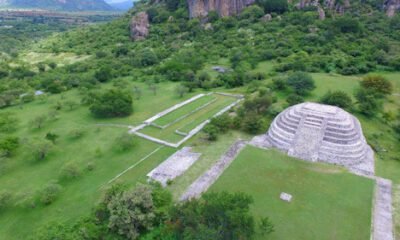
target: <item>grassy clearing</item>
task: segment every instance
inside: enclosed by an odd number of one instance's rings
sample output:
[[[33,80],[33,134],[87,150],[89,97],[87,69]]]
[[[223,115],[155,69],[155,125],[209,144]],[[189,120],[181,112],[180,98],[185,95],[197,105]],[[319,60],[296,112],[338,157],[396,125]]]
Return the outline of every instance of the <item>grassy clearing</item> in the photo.
[[[72,64],[89,59],[91,56],[87,55],[83,55],[79,56],[73,53],[61,53],[57,54],[53,53],[28,52],[20,56],[20,60],[23,62],[33,65],[43,62],[44,63],[54,62],[55,63],[59,66],[63,66]]]
[[[210,95],[206,95],[190,103],[185,105],[170,113],[158,119],[153,123],[155,123],[162,126],[166,125],[172,122],[177,119],[182,117],[199,108],[211,102],[216,99],[214,96]]]
[[[193,129],[197,126],[217,113],[225,107],[232,103],[237,99],[220,95],[215,95],[216,100],[204,108],[173,124],[172,124],[166,128],[161,129],[151,126],[146,127],[139,131],[145,134],[167,141],[176,142],[182,139],[184,137],[175,133],[175,130],[179,130],[181,131],[188,132]],[[187,112],[190,112],[190,109],[187,109]]]
[[[50,112],[54,112],[54,105],[58,102],[73,100],[79,103],[80,97],[76,90],[72,90],[60,95],[49,96],[45,101],[37,100],[21,107],[17,106],[1,110],[14,115],[18,120],[18,130],[11,135],[19,136],[23,144],[15,155],[9,159],[1,159],[0,164],[0,181],[1,191],[7,191],[13,194],[12,204],[0,213],[0,239],[24,239],[45,223],[54,221],[67,222],[74,222],[79,218],[90,213],[91,209],[97,201],[108,182],[116,176],[152,152],[160,147],[160,145],[138,138],[135,147],[131,150],[123,152],[117,149],[115,139],[129,130],[126,128],[121,128],[98,126],[97,123],[114,123],[130,125],[139,123],[160,111],[181,101],[174,93],[175,83],[163,83],[159,85],[159,97],[155,98],[152,92],[146,88],[145,84],[135,83],[143,89],[141,99],[134,101],[135,112],[130,117],[110,119],[96,119],[91,116],[87,106],[79,105],[71,110],[66,106],[59,110],[55,119],[47,120],[41,129],[36,129],[31,122],[36,116],[46,115]],[[117,181],[124,181],[131,185],[146,181],[145,175],[176,150],[164,147],[120,177]],[[55,202],[47,206],[39,204],[34,208],[27,206],[31,202],[29,198],[36,197],[41,189],[50,182],[57,182],[62,186],[62,190]],[[48,141],[44,138],[48,132],[54,133],[60,136],[45,160],[38,162],[33,159],[30,148],[30,143],[37,141]],[[75,179],[64,179],[62,173],[62,168],[69,164],[76,165],[80,175]],[[84,134],[79,138],[73,138],[70,133],[77,129]],[[126,87],[132,87],[133,83],[129,83]],[[93,170],[88,170],[88,165],[92,166]],[[104,85],[104,89],[112,86]],[[184,98],[192,97],[189,95]]]
[[[239,191],[247,193],[253,196],[255,202],[252,211],[257,217],[269,217],[275,226],[275,232],[271,234],[270,239],[369,239],[370,233],[372,200],[374,183],[372,180],[351,174],[337,167],[323,164],[310,163],[293,159],[275,150],[264,150],[248,146],[244,149],[238,157],[210,189],[210,191],[229,191],[234,192]],[[280,192],[286,192],[293,195],[292,203],[287,203],[279,199]],[[260,235],[259,239],[264,239]]]

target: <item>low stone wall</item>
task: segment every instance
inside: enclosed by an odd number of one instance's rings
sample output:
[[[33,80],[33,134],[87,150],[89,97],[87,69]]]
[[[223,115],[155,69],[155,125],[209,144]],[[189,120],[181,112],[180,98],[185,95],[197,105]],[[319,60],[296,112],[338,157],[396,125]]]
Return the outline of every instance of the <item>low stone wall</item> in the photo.
[[[198,99],[206,95],[204,94],[199,94],[187,100],[173,106],[163,111],[148,119],[144,121],[145,124],[149,124],[154,121],[163,116],[181,107]]]
[[[183,200],[188,200],[192,198],[196,198],[200,196],[204,192],[221,176],[224,171],[232,162],[246,145],[247,144],[244,140],[239,140],[233,144],[230,148],[220,159],[220,160],[201,176],[191,184],[184,194],[181,196],[180,200],[185,201]]]
[[[158,125],[161,129],[164,129],[180,121],[197,112],[203,109],[216,101],[217,100],[216,98],[212,100],[188,113],[182,116],[167,124],[162,126]],[[152,124],[154,124],[153,122]]]
[[[244,95],[238,94],[223,93],[221,92],[215,92],[215,94],[219,94],[219,95],[232,97],[239,98],[244,98]]]
[[[375,199],[374,203],[373,218],[373,240],[394,240],[393,228],[392,203],[392,184],[390,180],[380,178],[376,178]]]

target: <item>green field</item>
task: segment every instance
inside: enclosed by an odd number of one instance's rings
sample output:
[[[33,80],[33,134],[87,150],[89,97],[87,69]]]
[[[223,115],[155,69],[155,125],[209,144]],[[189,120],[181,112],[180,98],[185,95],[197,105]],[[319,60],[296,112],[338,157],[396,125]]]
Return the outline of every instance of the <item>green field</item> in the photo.
[[[178,119],[184,117],[194,111],[198,108],[200,108],[206,104],[208,104],[217,99],[212,95],[207,95],[198,99],[179,108],[174,111],[169,113],[154,121],[155,124],[162,126],[169,124]]]
[[[370,239],[371,214],[372,200],[374,184],[373,180],[353,175],[338,167],[322,164],[309,163],[291,158],[275,150],[264,150],[248,146],[240,153],[238,157],[210,189],[210,191],[228,191],[232,192],[241,191],[249,194],[255,199],[252,211],[256,217],[269,217],[276,229],[267,239],[339,239],[343,240],[364,239]],[[292,202],[288,203],[279,199],[280,192],[286,192],[293,195]]]
[[[88,215],[110,180],[154,151],[151,156],[120,177],[117,181],[123,181],[132,186],[139,181],[145,182],[147,173],[173,153],[175,149],[166,147],[138,138],[133,149],[122,153],[116,148],[115,139],[122,134],[127,132],[128,128],[108,127],[97,123],[132,125],[139,123],[159,112],[192,96],[188,95],[182,99],[175,95],[174,91],[176,84],[170,83],[163,83],[159,85],[159,97],[155,98],[152,92],[146,88],[146,84],[134,83],[144,89],[141,99],[134,102],[135,113],[126,118],[102,119],[96,119],[91,116],[87,106],[79,105],[71,110],[66,106],[59,110],[55,119],[48,119],[41,129],[37,129],[31,124],[31,120],[38,116],[54,111],[54,105],[58,102],[63,102],[68,100],[81,101],[78,91],[73,90],[60,95],[49,96],[44,100],[36,100],[21,107],[17,106],[1,110],[14,115],[18,120],[18,130],[12,135],[19,136],[23,144],[13,158],[0,160],[0,181],[1,191],[12,192],[12,205],[1,210],[0,219],[0,239],[24,239],[45,223],[54,221],[65,222],[74,222],[81,217]],[[46,159],[40,162],[35,161],[31,155],[30,144],[38,140],[45,141],[45,135],[49,132],[55,133],[60,136]],[[58,182],[62,187],[61,193],[51,205],[46,206],[38,202],[33,208],[31,204],[40,194],[41,189],[50,182]],[[76,179],[63,179],[62,174],[62,168],[70,163],[77,166],[80,173]],[[71,138],[71,131],[77,129],[83,132],[83,136],[77,139]],[[87,167],[90,164],[94,168],[90,172]],[[103,85],[106,89],[112,85]],[[132,87],[133,83],[129,83],[128,87]]]
[[[33,65],[42,62],[53,62],[57,63],[58,66],[63,66],[75,63],[89,59],[90,57],[89,55],[85,55],[79,56],[73,53],[59,53],[61,54],[48,53],[28,52],[26,53],[21,55],[20,58],[23,62]]]
[[[150,136],[155,137],[159,139],[171,142],[177,142],[184,138],[184,137],[175,133],[176,129],[177,130],[188,133],[198,125],[210,118],[221,110],[238,99],[231,97],[229,97],[215,94],[211,96],[217,100],[215,100],[205,107],[189,115],[181,120],[174,123],[163,129],[158,128],[153,126],[148,126],[138,131]],[[168,114],[174,117],[169,117],[170,122],[176,119],[185,114],[189,113],[195,109],[195,107],[188,107],[190,108],[185,108],[185,112],[178,111],[178,114],[174,114],[175,111]],[[198,101],[202,101],[199,107],[205,103],[201,99],[196,100],[193,104]]]

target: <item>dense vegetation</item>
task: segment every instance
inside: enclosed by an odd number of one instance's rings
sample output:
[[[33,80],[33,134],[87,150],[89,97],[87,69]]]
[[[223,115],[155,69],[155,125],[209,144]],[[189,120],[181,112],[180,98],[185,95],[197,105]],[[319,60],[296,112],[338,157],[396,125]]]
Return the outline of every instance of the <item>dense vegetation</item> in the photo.
[[[232,239],[251,239],[255,234],[256,222],[254,218],[249,212],[249,208],[252,203],[252,198],[245,194],[213,193],[205,194],[202,200],[196,199],[175,205],[169,192],[163,189],[158,185],[139,185],[133,190],[127,190],[126,186],[118,184],[108,189],[99,205],[95,209],[92,215],[71,227],[53,223],[39,230],[35,238],[44,240],[59,239],[104,239],[137,239],[143,235],[142,239],[180,239],[184,240],[197,239],[213,239],[217,240]],[[265,235],[273,231],[273,226],[266,217],[258,221],[261,232]]]

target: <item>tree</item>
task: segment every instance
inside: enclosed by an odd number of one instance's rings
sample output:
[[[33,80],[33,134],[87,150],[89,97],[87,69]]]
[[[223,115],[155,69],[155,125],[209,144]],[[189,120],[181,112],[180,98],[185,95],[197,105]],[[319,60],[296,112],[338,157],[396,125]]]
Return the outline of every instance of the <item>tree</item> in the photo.
[[[307,73],[301,72],[295,72],[290,75],[287,80],[287,84],[291,87],[292,87],[295,93],[302,96],[306,95],[315,88],[315,84],[313,79],[312,76]]]
[[[336,19],[332,22],[334,27],[339,31],[343,33],[357,33],[361,31],[361,25],[359,21],[355,18],[347,17],[348,16],[344,17],[340,17]]]
[[[45,142],[39,142],[32,144],[31,149],[32,147],[32,154],[35,160],[40,160],[38,161],[44,160],[47,156],[51,149],[51,145],[49,143]]]
[[[4,113],[0,113],[0,131],[6,133],[14,132],[17,128],[19,120],[11,113],[7,112],[2,112]]]
[[[232,194],[224,192],[220,193],[207,193],[203,195],[202,199],[195,199],[180,203],[172,207],[170,223],[174,227],[169,230],[174,232],[177,239],[211,239],[215,240],[232,239],[232,240],[239,239],[253,239],[255,232],[254,219],[250,212],[250,204],[254,203],[250,196],[240,193]]]
[[[12,155],[19,146],[20,142],[18,137],[14,137],[10,136],[5,138],[0,141],[0,151],[2,156],[9,157]]]
[[[258,0],[257,3],[264,8],[265,12],[268,13],[275,12],[280,14],[286,12],[288,9],[288,1],[284,0]]]
[[[278,90],[281,91],[286,89],[287,85],[287,84],[285,79],[280,77],[278,77],[273,79],[272,80],[272,87],[274,90]]]
[[[100,82],[105,82],[109,81],[112,77],[111,68],[109,67],[103,67],[101,68],[95,72],[95,78]]]
[[[271,105],[272,103],[272,99],[270,95],[268,94],[264,94],[264,95],[246,99],[243,104],[244,111],[247,113],[254,113],[258,115],[260,115],[265,114]]]
[[[320,102],[326,104],[335,106],[347,109],[351,107],[352,105],[352,100],[350,96],[344,92],[342,91],[335,91],[333,92],[329,91],[321,98]]]
[[[72,179],[76,178],[80,176],[80,170],[78,166],[76,164],[72,163],[68,163],[62,167],[61,172],[61,176],[66,179]]]
[[[212,117],[210,124],[216,127],[218,131],[219,132],[224,133],[228,131],[232,124],[232,121],[229,115],[228,114],[224,114],[217,117],[213,118]]]
[[[59,137],[59,135],[58,135],[50,132],[46,134],[45,138],[50,141],[54,144],[56,144],[56,141]]]
[[[140,88],[138,86],[134,86],[133,91],[134,95],[136,100],[139,100],[141,98],[142,92]]]
[[[113,231],[126,238],[131,240],[138,239],[141,234],[149,230],[153,227],[155,216],[154,207],[151,188],[143,185],[139,185],[132,191],[127,191],[122,194],[118,194],[111,199],[107,206],[110,215],[108,227]]]
[[[290,106],[300,103],[304,102],[304,98],[302,96],[295,94],[290,94],[286,99],[286,101],[289,105]]]
[[[260,130],[262,126],[262,123],[260,117],[254,114],[249,114],[251,115],[246,115],[243,120],[242,127],[245,132],[252,134],[258,133]]]
[[[123,133],[123,134],[116,138],[115,143],[118,149],[122,151],[126,151],[131,149],[136,145],[136,141],[135,137],[131,134],[127,133]]]
[[[270,221],[268,217],[265,217],[261,219],[259,223],[259,228],[262,236],[264,237],[268,234],[272,233],[274,230],[273,224]]]
[[[158,89],[156,84],[152,83],[149,85],[150,90],[152,91],[154,96],[158,95],[157,94],[157,89]]]
[[[3,207],[4,209],[10,202],[12,197],[11,193],[10,193],[6,191],[2,191],[1,193],[0,191],[0,211]]]
[[[175,89],[176,94],[181,98],[188,92],[188,88],[187,87],[182,85],[178,85]]]
[[[358,102],[360,112],[367,116],[374,116],[378,111],[382,109],[381,105],[376,98],[374,94],[369,91],[362,88],[361,88],[357,90],[355,94],[355,98],[357,99],[357,104]]]
[[[46,121],[47,120],[47,116],[45,115],[41,115],[36,117],[31,121],[31,124],[35,126],[36,128],[41,129]]]
[[[64,102],[65,105],[69,107],[70,110],[72,110],[79,105],[76,101],[70,100],[68,100]]]
[[[124,92],[119,90],[112,89],[104,92],[98,95],[94,96],[95,97],[94,101],[90,107],[90,110],[94,116],[99,117],[121,117],[130,115],[133,111],[132,102],[133,104],[132,98],[129,93]]]
[[[360,84],[362,88],[363,88],[369,91],[379,97],[380,96],[384,96],[392,93],[393,89],[391,82],[382,76],[378,75],[368,75],[363,78],[363,79]]]
[[[203,129],[203,131],[205,134],[206,132],[207,140],[212,141],[216,141],[218,136],[219,131],[217,127],[215,125],[210,124],[206,125]]]
[[[46,185],[40,193],[40,199],[41,203],[46,204],[44,205],[49,205],[54,202],[60,193],[62,189],[62,188],[59,184],[53,183],[48,183],[50,184]]]
[[[53,62],[51,62],[47,65],[52,69],[55,69],[57,67],[57,63]]]

